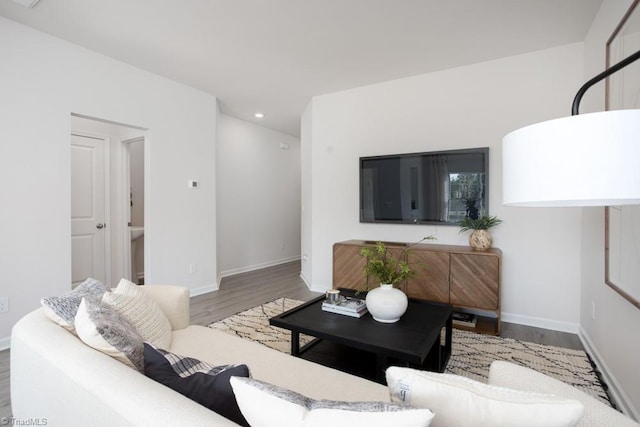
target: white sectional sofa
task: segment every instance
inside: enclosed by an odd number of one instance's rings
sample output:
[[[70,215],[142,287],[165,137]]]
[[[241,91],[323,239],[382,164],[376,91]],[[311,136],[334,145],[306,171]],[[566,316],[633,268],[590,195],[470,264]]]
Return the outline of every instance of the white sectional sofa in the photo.
[[[13,328],[11,347],[11,395],[13,416],[19,419],[45,419],[48,426],[219,426],[236,424],[109,356],[87,346],[78,337],[50,320],[41,307],[22,318]],[[269,349],[261,345],[202,326],[189,325],[189,294],[186,288],[171,286],[144,286],[145,293],[161,307],[170,322],[172,330],[171,352],[194,357],[214,365],[244,363],[250,368],[253,378],[295,391],[315,399],[390,402],[388,387]],[[508,364],[497,364],[491,368],[492,378],[498,385],[526,389],[533,386],[538,391],[567,395],[584,403],[586,410],[580,425],[637,425],[623,416],[569,386],[529,370]]]

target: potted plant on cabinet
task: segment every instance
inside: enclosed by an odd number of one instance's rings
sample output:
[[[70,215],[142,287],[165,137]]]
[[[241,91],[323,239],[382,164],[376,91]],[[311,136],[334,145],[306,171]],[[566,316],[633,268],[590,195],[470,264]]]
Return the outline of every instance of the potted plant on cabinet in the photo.
[[[360,253],[365,259],[364,273],[366,277],[373,276],[379,281],[380,286],[370,290],[367,285],[366,305],[373,318],[379,322],[388,323],[397,322],[407,309],[408,303],[407,296],[398,286],[415,273],[407,261],[407,254],[411,246],[426,240],[434,240],[434,236],[428,236],[415,243],[402,248],[388,248],[383,242],[378,241],[375,246],[362,248]]]
[[[469,237],[469,245],[475,250],[486,250],[490,248],[492,243],[492,238],[489,229],[500,224],[502,220],[495,216],[491,216],[484,214],[476,219],[474,219],[468,216],[461,220],[458,224],[461,228],[459,232],[463,232],[473,230]]]

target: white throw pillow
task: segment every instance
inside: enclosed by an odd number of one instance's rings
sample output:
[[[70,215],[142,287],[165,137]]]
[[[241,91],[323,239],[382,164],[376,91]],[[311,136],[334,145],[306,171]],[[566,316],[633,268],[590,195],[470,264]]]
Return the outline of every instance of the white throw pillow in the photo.
[[[123,363],[140,371],[144,372],[144,348],[143,339],[132,325],[115,311],[94,300],[83,298],[78,308],[75,318],[75,327],[79,338],[87,345],[118,360]]]
[[[429,426],[434,414],[427,409],[414,409],[406,406],[384,402],[339,402],[323,400],[314,400],[295,392],[250,378],[232,377],[230,381],[239,407],[243,415],[252,427],[279,427],[283,426],[292,427],[386,427],[390,426],[399,427],[424,427]]]
[[[534,427],[576,426],[585,411],[583,405],[578,401],[547,394],[523,392],[490,385],[452,374],[443,374],[398,367],[389,367],[386,372],[386,378],[392,401],[407,404],[414,407],[431,409],[435,414],[433,427],[487,426],[496,427],[505,426]]]
[[[122,279],[115,290],[104,295],[102,299],[103,303],[113,308],[136,328],[145,341],[147,341],[157,348],[164,349],[169,349],[171,344],[172,336],[172,331],[171,324],[159,305],[149,297],[135,284],[127,280]]]

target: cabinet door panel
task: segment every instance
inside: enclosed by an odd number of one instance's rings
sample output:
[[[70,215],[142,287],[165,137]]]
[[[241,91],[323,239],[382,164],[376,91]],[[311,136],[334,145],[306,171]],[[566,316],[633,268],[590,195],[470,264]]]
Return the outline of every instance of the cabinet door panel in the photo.
[[[448,303],[449,301],[449,269],[450,255],[445,252],[437,252],[417,250],[410,250],[408,254],[408,261],[410,265],[416,272],[415,276],[411,277],[407,282],[407,295],[411,298]]]
[[[366,286],[366,278],[364,273],[365,259],[359,253],[361,246],[353,245],[335,244],[333,254],[333,288],[344,288],[360,290],[365,290]]]
[[[499,258],[494,256],[477,255],[469,254],[451,254],[451,283],[450,292],[451,304],[470,307],[474,307],[491,310],[497,310],[499,307]]]

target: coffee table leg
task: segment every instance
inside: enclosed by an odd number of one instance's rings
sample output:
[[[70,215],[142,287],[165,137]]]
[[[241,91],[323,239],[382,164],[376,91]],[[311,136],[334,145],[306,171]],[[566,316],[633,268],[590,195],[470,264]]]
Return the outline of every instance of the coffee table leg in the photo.
[[[381,354],[377,354],[376,361],[376,382],[382,384],[386,384],[386,379],[385,372],[388,365],[388,357]]]
[[[298,356],[299,354],[300,347],[299,346],[299,332],[292,331],[291,336],[291,355],[294,356]]]
[[[423,369],[438,372],[444,372],[452,351],[452,316],[450,316],[445,323],[445,341],[443,346],[441,343],[441,334],[439,334],[437,339],[421,366]]]
[[[437,339],[431,350],[431,356],[435,367],[438,372],[443,372],[443,358],[441,342],[441,334],[439,334]]]
[[[445,343],[444,348],[442,348],[441,354],[438,366],[439,372],[444,372],[452,351],[452,316],[450,316],[446,322],[445,331],[446,336],[445,337]]]
[[[445,331],[446,329],[445,348],[447,355],[451,355],[452,347],[452,316],[450,316],[447,321]]]

